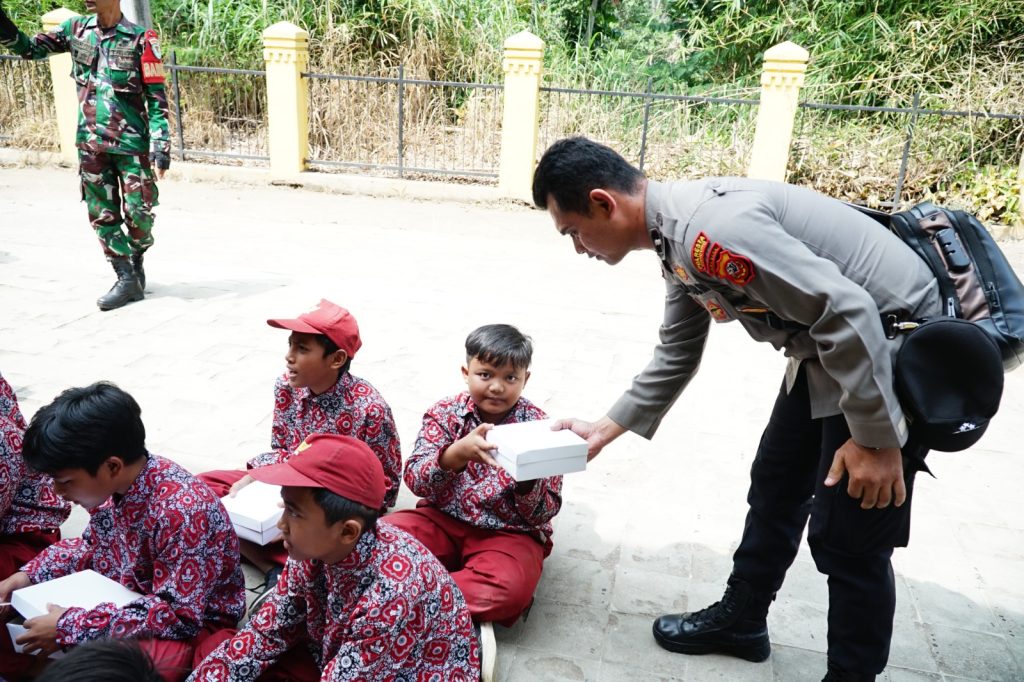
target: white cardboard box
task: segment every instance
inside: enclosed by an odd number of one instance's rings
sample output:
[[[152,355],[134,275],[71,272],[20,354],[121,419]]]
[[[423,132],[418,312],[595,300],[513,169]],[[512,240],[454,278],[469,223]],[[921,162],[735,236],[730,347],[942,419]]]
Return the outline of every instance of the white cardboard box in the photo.
[[[255,481],[240,489],[235,497],[224,496],[221,500],[229,514],[230,519],[239,537],[264,546],[279,537],[280,533],[276,526],[283,512],[281,506],[281,486],[271,485],[259,481]]]
[[[569,430],[551,431],[552,420],[534,421],[496,426],[487,433],[487,441],[499,445],[494,458],[517,482],[581,471],[586,469],[588,444],[585,440]]]
[[[46,607],[47,603],[67,608],[76,607],[91,609],[102,603],[112,602],[119,608],[142,596],[117,582],[89,569],[13,591],[11,595],[11,605],[26,619],[44,615],[48,612]]]

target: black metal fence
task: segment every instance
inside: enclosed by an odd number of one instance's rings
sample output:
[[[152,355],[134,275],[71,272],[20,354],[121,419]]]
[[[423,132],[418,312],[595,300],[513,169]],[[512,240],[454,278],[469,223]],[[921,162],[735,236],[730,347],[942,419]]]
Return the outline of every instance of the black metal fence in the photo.
[[[168,74],[167,85],[172,141],[172,154],[182,160],[193,157],[241,161],[269,162],[266,114],[266,71],[182,65],[177,63],[177,55],[173,52],[166,68]]]
[[[24,60],[16,55],[0,55],[0,144],[13,146],[52,150],[59,148],[49,67],[45,60],[37,61]]]
[[[315,168],[347,168],[367,170],[404,177],[408,175],[435,174],[481,178],[496,178],[500,153],[501,85],[428,80],[406,77],[404,67],[398,66],[397,77],[378,77],[332,74],[304,73],[310,88],[310,149],[308,162]]]

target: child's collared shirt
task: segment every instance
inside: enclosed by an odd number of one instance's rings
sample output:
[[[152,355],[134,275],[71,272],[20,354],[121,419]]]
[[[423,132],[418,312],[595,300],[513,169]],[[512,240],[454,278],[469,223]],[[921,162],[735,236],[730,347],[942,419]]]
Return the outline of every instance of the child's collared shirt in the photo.
[[[349,556],[335,565],[317,561],[288,561],[272,595],[243,630],[221,645],[198,666],[188,682],[245,682],[256,679],[291,647],[307,645],[325,680],[479,680],[480,656],[471,618],[462,596],[446,570],[424,547],[404,532],[380,520],[375,529],[364,533]]]
[[[70,515],[70,504],[56,494],[51,477],[34,471],[28,467],[22,457],[22,439],[27,425],[20,411],[14,391],[5,379],[0,374],[0,535],[5,535],[56,530]]]
[[[471,460],[463,471],[450,471],[440,467],[439,458],[447,448],[479,426],[483,421],[468,391],[456,396],[439,401],[427,411],[413,451],[406,462],[404,479],[409,488],[428,504],[463,522],[485,529],[521,531],[531,533],[543,544],[549,543],[552,532],[551,520],[558,512],[561,505],[562,476],[538,479],[532,489],[524,495],[516,492],[516,480],[502,468]],[[505,424],[545,419],[546,413],[521,396],[511,411],[500,423]]]
[[[347,372],[343,372],[334,387],[317,396],[307,387],[296,389],[290,386],[285,375],[280,377],[275,384],[275,405],[273,418],[271,451],[253,458],[247,463],[250,469],[280,463],[288,459],[307,436],[316,433],[344,435],[363,441],[373,450],[382,464],[389,486],[385,499],[385,507],[393,507],[397,497],[401,472],[401,452],[399,438],[390,407],[376,389],[366,381]]]
[[[124,495],[115,495],[91,512],[91,520],[80,538],[66,539],[52,545],[22,568],[35,584],[89,568],[143,595],[122,608],[106,602],[91,610],[70,607],[57,622],[57,644],[67,646],[105,637],[127,637],[190,640],[206,625],[233,627],[244,611],[245,599],[237,536],[221,503],[208,487],[172,461],[153,455]]]

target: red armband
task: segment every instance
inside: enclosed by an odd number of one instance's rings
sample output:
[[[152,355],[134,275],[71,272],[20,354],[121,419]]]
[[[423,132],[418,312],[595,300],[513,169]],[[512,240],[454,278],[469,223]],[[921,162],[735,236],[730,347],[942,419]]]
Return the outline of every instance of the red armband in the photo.
[[[163,83],[165,82],[164,70],[160,50],[160,42],[156,32],[150,29],[146,31],[143,42],[143,51],[141,59],[143,81],[148,84]]]

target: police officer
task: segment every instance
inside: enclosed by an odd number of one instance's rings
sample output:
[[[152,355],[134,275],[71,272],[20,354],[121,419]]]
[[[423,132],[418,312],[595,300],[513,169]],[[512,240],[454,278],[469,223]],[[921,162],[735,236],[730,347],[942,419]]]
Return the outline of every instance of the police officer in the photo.
[[[913,476],[922,467],[926,449],[908,441],[907,425],[893,389],[893,362],[901,340],[887,338],[882,319],[919,319],[940,313],[938,287],[926,264],[896,237],[850,207],[814,192],[786,184],[738,178],[718,178],[662,184],[648,179],[613,150],[581,137],[556,141],[541,158],[533,179],[533,201],[550,214],[559,232],[571,239],[576,252],[615,265],[632,250],[653,249],[661,259],[666,288],[664,320],[652,361],[604,417],[593,423],[570,418],[559,423],[588,440],[591,458],[627,429],[649,439],[699,366],[710,323],[736,321],[754,338],[784,350],[790,363],[752,466],[746,522],[723,598],[703,611],[660,616],[652,627],[657,644],[671,651],[695,654],[716,652],[762,662],[771,652],[765,616],[796,554],[809,518],[808,542],[818,570],[829,577],[828,664],[825,680],[872,680],[887,664],[895,604],[895,585],[890,560],[894,547],[907,545]]]
[[[157,181],[170,166],[167,104],[159,42],[156,33],[129,22],[121,13],[119,0],[85,0],[89,16],[71,18],[52,31],[30,38],[18,30],[5,12],[0,0],[0,43],[27,59],[42,59],[53,53],[71,52],[79,102],[79,118],[76,142],[79,152],[82,197],[86,201],[90,222],[118,278],[113,287],[96,302],[101,310],[110,310],[143,298],[145,285],[143,255],[153,243],[153,208],[158,202]]]

